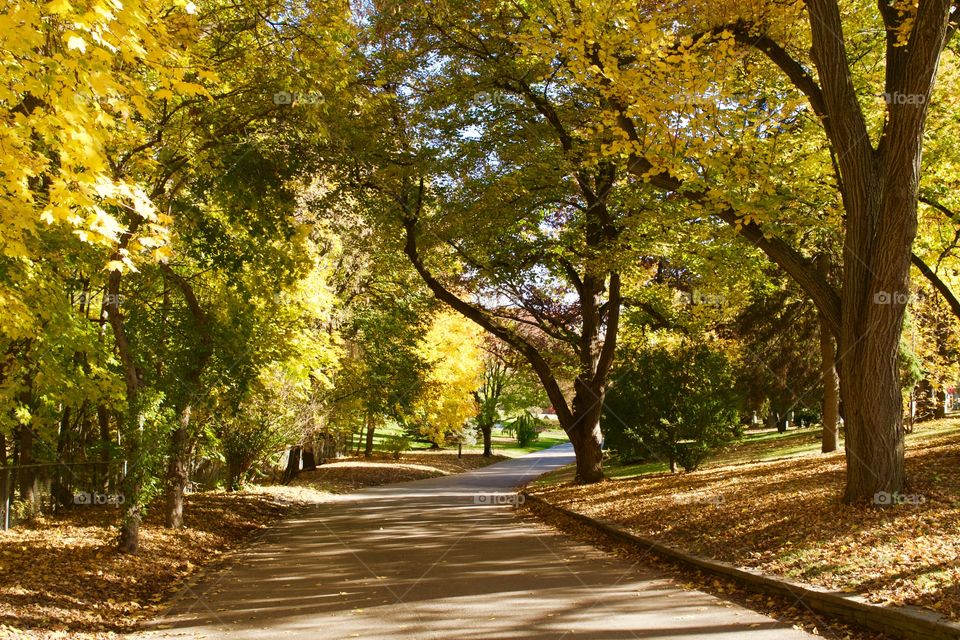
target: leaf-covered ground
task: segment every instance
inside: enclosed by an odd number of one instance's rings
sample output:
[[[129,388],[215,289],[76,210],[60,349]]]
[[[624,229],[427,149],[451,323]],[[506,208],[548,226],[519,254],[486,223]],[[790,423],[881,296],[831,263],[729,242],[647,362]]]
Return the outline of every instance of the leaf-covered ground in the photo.
[[[465,453],[458,459],[456,452],[444,451],[425,451],[413,453],[406,453],[398,460],[383,456],[371,458],[344,458],[318,467],[315,471],[304,472],[291,484],[296,487],[309,487],[331,493],[347,493],[364,487],[396,482],[416,480],[463,472],[482,467],[508,458],[496,455],[488,458],[476,453]]]
[[[448,474],[480,467],[500,459],[466,454],[459,460],[453,452],[406,453],[400,462],[391,459],[345,460],[323,465],[315,472],[306,472],[291,486],[254,487],[239,493],[207,492],[187,496],[184,528],[176,531],[162,528],[159,509],[151,510],[141,530],[141,551],[132,557],[113,551],[118,513],[117,507],[78,507],[60,516],[46,517],[35,524],[0,533],[0,638],[100,638],[133,630],[138,621],[156,614],[192,573],[228,559],[231,551],[256,538],[271,524],[296,509],[360,487]]]
[[[960,620],[960,422],[954,419],[918,426],[918,433],[908,437],[907,460],[910,484],[908,491],[919,503],[882,508],[840,503],[844,476],[843,454],[810,454],[787,459],[719,465],[684,474],[661,473],[610,481],[587,487],[565,484],[562,473],[531,488],[544,499],[578,512],[623,524],[637,533],[686,550],[828,588],[865,594],[873,602],[916,605],[933,609],[954,620]]]

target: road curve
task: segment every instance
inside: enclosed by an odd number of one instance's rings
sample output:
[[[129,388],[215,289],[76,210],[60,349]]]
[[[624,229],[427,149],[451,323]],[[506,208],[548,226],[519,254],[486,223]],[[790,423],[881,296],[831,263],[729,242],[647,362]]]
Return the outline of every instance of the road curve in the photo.
[[[284,521],[236,556],[228,567],[181,591],[167,615],[151,623],[139,638],[324,639],[549,639],[790,640],[813,637],[750,610],[703,593],[683,589],[655,571],[635,565],[515,516],[508,502],[515,487],[543,473],[574,461],[569,444],[463,474],[367,489],[315,507],[301,517]]]

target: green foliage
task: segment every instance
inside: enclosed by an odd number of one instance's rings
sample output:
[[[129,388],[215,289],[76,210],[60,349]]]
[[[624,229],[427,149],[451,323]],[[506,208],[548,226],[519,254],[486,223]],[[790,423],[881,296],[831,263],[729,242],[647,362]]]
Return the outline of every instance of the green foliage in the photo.
[[[503,432],[513,435],[521,448],[529,447],[533,442],[539,438],[540,431],[545,427],[545,423],[538,417],[528,411],[524,411],[503,425]]]
[[[695,470],[712,450],[739,437],[742,432],[738,422],[738,399],[735,392],[730,363],[724,355],[703,345],[697,345],[687,342],[673,349],[658,344],[630,352],[624,356],[615,383],[608,392],[601,421],[601,427],[609,448],[618,452],[624,462],[658,459],[670,461],[672,470],[677,463],[686,470]]]
[[[382,446],[383,450],[390,454],[393,459],[398,460],[401,458],[402,454],[410,449],[411,441],[408,436],[400,434],[393,434],[384,439]]]

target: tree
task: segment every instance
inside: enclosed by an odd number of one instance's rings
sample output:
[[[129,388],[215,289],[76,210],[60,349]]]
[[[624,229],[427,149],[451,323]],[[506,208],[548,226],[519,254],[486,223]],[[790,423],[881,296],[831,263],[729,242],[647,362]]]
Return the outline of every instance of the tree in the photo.
[[[600,13],[577,3],[538,12],[528,23],[532,51],[556,51],[580,81],[609,96],[608,121],[622,136],[607,153],[628,154],[630,171],[637,178],[684,199],[730,225],[794,278],[816,305],[836,337],[846,436],[847,471],[845,500],[869,499],[876,491],[900,492],[905,480],[900,387],[896,365],[915,233],[923,135],[940,58],[956,27],[960,6],[950,0],[924,0],[916,4],[880,3],[875,13],[844,12],[837,0],[816,0],[787,7],[774,3],[721,3],[701,12],[698,2],[637,13],[630,4]],[[716,140],[708,130],[685,125],[683,157],[678,157],[668,146],[677,139],[676,122],[686,122],[684,104],[697,121],[721,122],[729,110],[699,109],[697,98],[729,99],[714,89],[734,73],[747,78],[736,57],[743,50],[763,56],[769,66],[745,72],[767,81],[767,70],[778,71],[789,87],[787,93],[765,92],[759,98],[792,119],[799,113],[792,103],[800,95],[818,120],[836,172],[835,185],[845,212],[842,283],[839,292],[817,272],[814,264],[779,230],[686,162],[693,153],[706,169],[715,167],[707,153]],[[876,95],[887,96],[882,108],[868,112],[862,105],[876,105]],[[857,62],[867,57],[878,62],[863,72]],[[805,14],[807,30],[788,28]],[[868,24],[879,39],[858,37]],[[868,70],[883,69],[879,86]],[[733,157],[731,167],[739,172],[746,165]],[[666,118],[663,105],[677,117]],[[849,47],[865,49],[854,56]]]
[[[476,410],[474,422],[483,440],[483,456],[488,457],[492,456],[492,430],[499,421],[512,417],[530,408],[544,406],[546,399],[538,381],[520,355],[515,352],[507,345],[495,339],[488,339],[484,347],[483,372],[479,387],[472,393]]]
[[[480,329],[458,314],[449,311],[438,313],[420,343],[418,350],[428,369],[423,392],[417,397],[411,414],[420,435],[439,447],[447,441],[448,435],[459,433],[474,413],[473,394],[480,384],[483,368]]]
[[[618,452],[623,461],[658,459],[668,461],[673,473],[678,463],[687,471],[695,470],[711,451],[741,436],[737,407],[740,401],[735,392],[731,366],[724,355],[704,345],[684,342],[671,349],[668,345],[656,344],[628,354],[608,395],[601,424],[610,448]]]

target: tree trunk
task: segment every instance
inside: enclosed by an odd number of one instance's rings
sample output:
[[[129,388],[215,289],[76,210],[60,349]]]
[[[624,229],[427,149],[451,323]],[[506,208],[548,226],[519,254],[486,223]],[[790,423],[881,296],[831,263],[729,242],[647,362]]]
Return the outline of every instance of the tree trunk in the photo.
[[[953,4],[948,0],[932,0],[918,4],[906,46],[897,40],[906,14],[885,2],[878,5],[886,29],[885,90],[887,105],[883,128],[874,149],[869,128],[858,101],[845,43],[843,17],[836,1],[813,0],[808,3],[812,57],[818,73],[820,93],[806,87],[815,111],[823,118],[825,130],[835,151],[841,195],[846,215],[841,296],[841,320],[838,344],[840,389],[844,415],[847,482],[844,499],[849,502],[872,498],[877,492],[900,493],[905,485],[903,406],[898,367],[899,344],[908,296],[912,246],[917,231],[917,206],[924,128],[940,57],[949,31]]]
[[[107,491],[112,491],[115,485],[110,473],[110,466],[112,442],[110,430],[110,416],[109,411],[106,406],[101,404],[97,408],[97,417],[99,429],[100,445],[101,449],[100,456],[100,464],[96,466],[99,470],[95,488]]]
[[[183,524],[183,513],[184,497],[189,479],[188,467],[190,452],[190,435],[189,430],[192,407],[188,404],[180,412],[177,428],[172,432],[168,463],[165,526],[169,528],[180,528]]]
[[[313,441],[311,438],[311,441],[304,445],[302,452],[303,470],[306,471],[315,470],[317,467],[316,456],[315,454]]]
[[[936,419],[943,419],[946,415],[946,392],[942,386],[936,390],[935,397],[935,405],[934,414]]]
[[[373,417],[368,415],[367,418],[365,441],[364,456],[368,458],[372,456],[374,445],[374,438],[376,426],[376,422]]]
[[[834,339],[828,320],[822,312],[818,312],[819,324],[819,338],[821,357],[821,375],[824,392],[823,400],[821,450],[824,454],[835,451],[838,447],[839,425],[839,406],[840,398],[839,381],[836,365],[836,351]],[[825,280],[829,280],[830,270],[830,260],[827,254],[820,254],[816,259],[816,265],[820,274]]]
[[[289,484],[296,476],[300,472],[301,454],[301,446],[298,445],[291,448],[288,456],[288,460],[282,480],[282,484]]]
[[[19,499],[24,502],[34,503],[36,499],[35,487],[36,483],[36,469],[32,466],[34,462],[33,454],[34,444],[34,431],[26,425],[20,425],[17,430],[18,448],[18,457],[17,464],[24,468],[18,469]]]
[[[492,457],[492,425],[488,424],[480,425],[483,441],[483,457]]]
[[[68,445],[70,432],[71,408],[68,406],[63,408],[63,413],[61,417],[57,443],[57,453],[56,458],[58,465],[55,470],[53,485],[51,491],[56,510],[60,510],[71,507],[73,503],[69,479],[70,471],[63,463]],[[81,407],[81,413],[85,409]]]
[[[832,336],[821,318],[820,329],[820,338],[822,379],[824,390],[822,418],[822,453],[835,452],[838,446],[839,426],[839,402],[840,398],[839,381],[836,368],[836,350]]]
[[[605,390],[592,388],[578,377],[575,381],[575,393],[572,404],[573,412],[573,424],[566,430],[574,448],[576,460],[576,468],[575,483],[580,484],[591,484],[602,481],[604,477],[602,466],[602,435],[599,423],[605,394]]]
[[[576,465],[575,484],[591,484],[602,481],[604,477],[602,466],[602,455],[599,425],[598,423],[593,430],[578,428],[569,435],[575,451]]]

